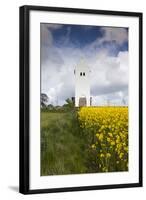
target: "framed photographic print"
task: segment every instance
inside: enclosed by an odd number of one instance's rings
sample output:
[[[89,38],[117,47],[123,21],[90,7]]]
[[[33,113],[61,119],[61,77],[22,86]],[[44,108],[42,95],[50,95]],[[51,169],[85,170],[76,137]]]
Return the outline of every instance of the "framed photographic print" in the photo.
[[[33,6],[22,6],[20,9],[20,192],[24,194],[58,192],[115,188],[134,187],[138,187],[142,186],[142,13],[114,11],[93,10],[85,9],[65,8]]]

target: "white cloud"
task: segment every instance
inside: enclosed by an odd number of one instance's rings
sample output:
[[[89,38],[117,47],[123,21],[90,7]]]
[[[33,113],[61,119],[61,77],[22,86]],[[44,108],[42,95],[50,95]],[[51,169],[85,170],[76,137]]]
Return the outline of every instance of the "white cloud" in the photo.
[[[56,28],[62,28],[59,26],[54,27],[50,25],[44,28],[49,29],[47,36],[46,30],[43,30],[43,37],[46,38],[47,37],[48,43],[42,46],[42,53],[41,60],[42,58],[41,67],[41,92],[46,93],[49,98],[49,103],[61,105],[65,103],[65,99],[70,98],[75,95],[75,88],[74,70],[76,65],[81,57],[85,56],[86,59],[91,70],[90,78],[91,82],[91,93],[93,105],[102,105],[108,102],[118,105],[124,100],[128,103],[128,51],[119,52],[117,56],[110,56],[108,50],[102,48],[93,54],[91,53],[95,44],[100,43],[107,41],[115,40],[118,44],[122,44],[123,42],[127,41],[127,33],[125,29],[119,28],[115,29],[103,27],[104,35],[100,40],[96,41],[90,45],[86,46],[83,50],[75,47],[71,45],[67,45],[60,47],[53,47],[53,39],[51,29]],[[68,30],[68,35],[66,43],[68,43],[69,34],[71,30]]]
[[[104,37],[100,40],[107,41],[116,41],[116,43],[121,44],[127,41],[128,40],[128,36],[127,31],[125,28],[115,28],[103,27],[102,29],[105,33]]]
[[[90,78],[91,82],[91,95],[93,96],[99,97],[104,95],[104,99],[108,99],[105,97],[112,93],[116,93],[120,91],[121,93],[128,89],[128,51],[119,53],[117,57],[111,57],[105,54],[105,52],[101,52],[97,56],[89,57],[91,58],[86,58],[91,70]],[[74,96],[74,87],[75,83],[74,76],[74,70],[76,65],[81,57],[82,57],[83,53],[78,50],[77,54],[75,53],[76,49],[68,49],[66,54],[66,49],[58,50],[56,49],[59,55],[58,60],[57,59],[52,60],[48,60],[42,67],[42,91],[48,94],[49,97],[55,101],[62,102],[66,99]],[[59,66],[58,62],[60,56],[62,58],[62,62]],[[52,88],[56,91],[52,93]],[[119,99],[123,99],[121,98],[119,95]],[[96,101],[97,103],[100,101]]]
[[[127,41],[128,39],[128,34],[126,29],[124,28],[117,28],[107,27],[103,27],[102,26],[101,31],[103,31],[104,34],[102,38],[98,38],[98,39],[94,41],[92,45],[102,44],[104,42],[113,42],[113,41],[120,45]]]

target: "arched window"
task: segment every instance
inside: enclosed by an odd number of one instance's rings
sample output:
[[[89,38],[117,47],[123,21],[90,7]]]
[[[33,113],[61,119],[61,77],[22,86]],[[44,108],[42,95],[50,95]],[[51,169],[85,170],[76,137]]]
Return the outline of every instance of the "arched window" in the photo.
[[[80,72],[80,76],[82,76],[82,72]]]
[[[85,76],[85,72],[83,72],[83,76]]]

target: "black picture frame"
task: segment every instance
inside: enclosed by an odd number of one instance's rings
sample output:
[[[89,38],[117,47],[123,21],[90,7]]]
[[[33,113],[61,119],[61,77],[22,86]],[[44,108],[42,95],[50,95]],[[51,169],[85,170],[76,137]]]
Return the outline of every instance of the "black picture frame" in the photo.
[[[24,194],[45,193],[59,192],[76,191],[90,190],[109,189],[120,188],[141,187],[143,181],[142,174],[142,20],[143,18],[142,13],[134,12],[113,11],[97,10],[71,8],[55,7],[33,6],[21,6],[20,9],[20,19],[19,23],[20,31],[19,29],[20,39],[20,91],[20,119],[19,148],[20,161],[19,163],[20,167],[19,182],[19,189],[20,193]],[[30,11],[33,10],[42,11],[46,12],[50,12],[54,11],[56,12],[75,13],[79,13],[101,15],[110,15],[119,16],[134,17],[138,17],[139,21],[139,182],[137,183],[122,184],[106,185],[89,186],[73,187],[63,188],[39,189],[31,190],[29,187],[29,179],[30,175],[29,168],[29,158],[30,160],[29,151],[29,143],[30,137],[29,139],[30,116],[29,117],[30,106],[29,99],[30,85],[29,74],[30,76],[29,61],[30,57],[29,50],[29,44],[30,40],[29,35],[29,27]]]

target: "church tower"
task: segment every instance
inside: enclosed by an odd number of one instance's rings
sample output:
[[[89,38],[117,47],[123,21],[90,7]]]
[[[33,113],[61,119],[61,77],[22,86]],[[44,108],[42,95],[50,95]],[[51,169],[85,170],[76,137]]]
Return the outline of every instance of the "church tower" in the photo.
[[[89,106],[91,105],[90,90],[90,86],[89,75],[90,71],[88,66],[85,60],[86,59],[81,59],[79,63],[77,65],[75,69],[75,99],[75,105],[76,107],[83,106]]]

